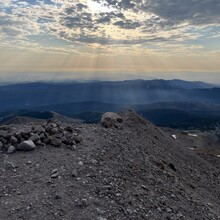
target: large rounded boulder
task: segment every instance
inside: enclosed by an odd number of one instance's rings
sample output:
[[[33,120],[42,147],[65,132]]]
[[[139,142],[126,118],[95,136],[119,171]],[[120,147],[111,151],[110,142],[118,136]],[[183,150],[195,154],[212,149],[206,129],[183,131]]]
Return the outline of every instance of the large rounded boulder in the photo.
[[[120,123],[124,122],[123,121],[122,117],[116,113],[112,112],[107,112],[103,114],[101,119],[101,123],[104,127],[109,128],[118,128]]]

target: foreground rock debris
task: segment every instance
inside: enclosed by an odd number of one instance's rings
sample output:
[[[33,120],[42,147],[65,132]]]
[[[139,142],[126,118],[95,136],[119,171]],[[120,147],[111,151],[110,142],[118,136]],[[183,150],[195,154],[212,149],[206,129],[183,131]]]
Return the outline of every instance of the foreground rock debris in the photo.
[[[116,116],[116,121],[107,119],[110,124],[96,125],[63,123],[56,121],[50,121],[46,123],[38,123],[26,125],[13,125],[0,127],[0,146],[1,150],[0,157],[0,220],[21,219],[41,219],[50,220],[54,219],[71,220],[105,220],[174,219],[214,219],[220,219],[220,172],[215,165],[208,162],[191,150],[185,147],[179,140],[175,140],[168,134],[133,112],[129,111]],[[116,115],[110,114],[111,118]]]

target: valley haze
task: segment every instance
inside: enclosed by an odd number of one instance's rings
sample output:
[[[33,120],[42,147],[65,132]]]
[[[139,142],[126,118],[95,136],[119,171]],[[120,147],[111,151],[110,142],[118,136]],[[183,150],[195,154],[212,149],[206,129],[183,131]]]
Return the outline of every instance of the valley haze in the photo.
[[[2,104],[0,108],[0,114],[2,123],[13,122],[12,118],[18,116],[33,116],[37,118],[50,118],[50,111],[75,119],[91,123],[97,123],[100,119],[102,114],[107,111],[119,111],[127,109],[133,109],[157,125],[178,128],[182,128],[215,129],[220,121],[220,88],[212,84],[196,81],[193,82],[180,80],[165,80],[160,79],[156,80],[136,80],[114,81],[100,81],[96,80],[92,81],[48,82],[32,82],[4,85],[0,86],[0,100]]]

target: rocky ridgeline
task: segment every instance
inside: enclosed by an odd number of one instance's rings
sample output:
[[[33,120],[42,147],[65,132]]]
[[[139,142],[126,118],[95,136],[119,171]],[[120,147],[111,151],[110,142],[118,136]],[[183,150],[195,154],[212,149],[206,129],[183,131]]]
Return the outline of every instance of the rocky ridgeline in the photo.
[[[219,169],[202,158],[179,141],[179,136],[175,139],[170,135],[130,110],[119,114],[107,112],[102,116],[101,124],[66,123],[57,121],[42,122],[25,125],[21,124],[0,127],[0,135],[1,147],[4,153],[0,154],[0,220],[19,219],[27,220],[31,219],[62,220],[151,220],[192,220],[196,219],[203,220],[220,220],[220,176]],[[18,151],[33,151],[28,153],[18,153]]]
[[[12,126],[0,126],[0,149],[9,154],[11,154],[17,151],[31,151],[40,146],[66,147],[73,150],[77,147],[75,146],[82,141],[82,139],[79,134],[80,132],[79,130],[75,129],[70,125],[65,126],[60,124],[58,121],[50,122],[35,125],[30,125],[24,126],[22,130],[18,131],[15,126],[11,125]]]

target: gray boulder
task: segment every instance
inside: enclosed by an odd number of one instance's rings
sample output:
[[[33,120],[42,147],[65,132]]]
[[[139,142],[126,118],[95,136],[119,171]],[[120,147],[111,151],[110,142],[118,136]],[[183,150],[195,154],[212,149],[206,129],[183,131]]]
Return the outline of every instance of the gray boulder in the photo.
[[[78,136],[73,136],[73,140],[74,140],[76,144],[77,142],[77,144],[82,142],[83,141],[82,137]],[[75,143],[70,143],[73,144]]]
[[[38,142],[36,141],[40,140],[40,136],[37,134],[32,134],[29,139],[30,140],[34,141],[32,142]]]
[[[16,149],[14,146],[10,146],[7,151],[8,154],[12,154]]]
[[[56,138],[51,138],[51,143],[50,141],[51,145],[52,145],[56,147],[60,147],[62,145],[62,141],[60,139]]]
[[[34,132],[40,134],[45,132],[45,129],[41,126],[37,126],[34,128]]]
[[[24,141],[19,144],[16,148],[16,150],[25,151],[30,151],[35,149],[36,147],[36,146],[32,140],[27,140],[29,141]]]
[[[11,136],[10,139],[10,143],[14,144],[17,143],[18,143],[18,139],[14,136]]]
[[[117,128],[119,127],[119,123],[122,123],[123,121],[122,117],[116,113],[110,112],[106,112],[106,113],[102,115],[101,122],[102,125],[107,128],[113,128],[113,127]]]

